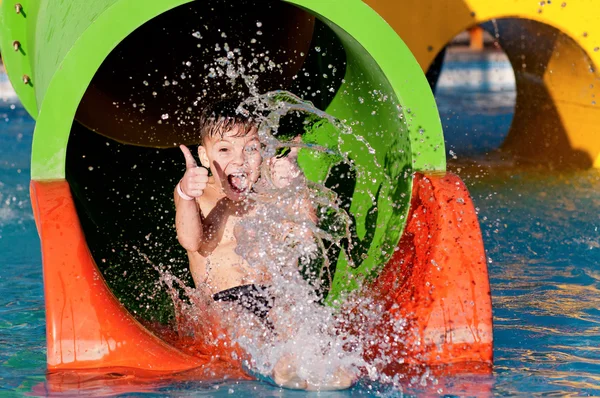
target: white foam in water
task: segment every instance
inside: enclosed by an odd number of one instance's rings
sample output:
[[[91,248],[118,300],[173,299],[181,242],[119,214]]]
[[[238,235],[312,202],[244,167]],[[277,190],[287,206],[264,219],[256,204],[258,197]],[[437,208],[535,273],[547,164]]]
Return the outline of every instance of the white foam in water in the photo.
[[[334,374],[340,367],[352,371],[362,364],[362,355],[344,350],[345,336],[336,329],[336,320],[332,309],[318,304],[320,299],[315,292],[315,288],[301,276],[300,267],[319,257],[319,246],[311,236],[317,227],[302,211],[302,201],[304,195],[302,184],[298,184],[289,189],[291,194],[279,197],[277,202],[262,202],[258,199],[255,215],[242,220],[239,224],[237,253],[246,259],[252,267],[265,268],[272,279],[271,291],[275,304],[269,316],[275,332],[270,339],[261,340],[256,332],[261,333],[260,329],[245,328],[235,336],[238,342],[252,357],[252,367],[261,374],[271,375],[277,362],[290,356],[297,367],[298,376],[313,386],[330,384]]]

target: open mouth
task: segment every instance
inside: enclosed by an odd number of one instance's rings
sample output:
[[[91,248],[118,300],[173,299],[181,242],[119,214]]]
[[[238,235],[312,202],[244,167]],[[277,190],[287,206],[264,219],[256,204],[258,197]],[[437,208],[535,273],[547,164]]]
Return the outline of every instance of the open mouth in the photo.
[[[232,190],[237,193],[245,193],[248,189],[249,185],[247,175],[244,173],[233,173],[227,176],[228,182]]]

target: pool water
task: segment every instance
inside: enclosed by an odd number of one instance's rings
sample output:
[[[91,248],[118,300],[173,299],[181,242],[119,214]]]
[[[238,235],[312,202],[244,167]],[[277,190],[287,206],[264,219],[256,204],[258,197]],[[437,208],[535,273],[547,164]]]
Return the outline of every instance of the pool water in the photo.
[[[494,308],[494,371],[491,377],[464,375],[442,378],[423,387],[406,389],[402,392],[361,383],[349,391],[320,394],[324,396],[356,396],[416,394],[475,396],[496,395],[600,395],[600,188],[600,170],[557,172],[533,167],[516,169],[482,156],[501,142],[510,124],[515,89],[508,84],[498,89],[483,81],[478,85],[459,87],[455,84],[440,85],[436,94],[447,136],[450,168],[461,176],[469,188],[478,212],[487,253]],[[45,327],[41,257],[28,194],[30,148],[34,124],[14,97],[0,101],[0,395],[47,395],[50,387],[61,383],[47,380],[45,372]],[[65,377],[63,381],[64,391],[55,396],[207,396],[224,395],[247,396],[303,396],[307,393],[282,390],[257,381],[225,381],[218,383],[167,380],[90,380],[82,384]],[[481,67],[476,61],[463,61],[461,67],[466,70]],[[511,67],[502,63],[494,68]]]

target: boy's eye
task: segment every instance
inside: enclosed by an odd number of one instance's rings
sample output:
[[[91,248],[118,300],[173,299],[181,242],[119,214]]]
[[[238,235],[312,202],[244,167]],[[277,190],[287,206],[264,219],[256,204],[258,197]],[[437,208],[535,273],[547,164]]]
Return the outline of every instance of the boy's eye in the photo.
[[[220,147],[219,152],[228,152],[228,148],[224,147],[222,148],[221,149]]]

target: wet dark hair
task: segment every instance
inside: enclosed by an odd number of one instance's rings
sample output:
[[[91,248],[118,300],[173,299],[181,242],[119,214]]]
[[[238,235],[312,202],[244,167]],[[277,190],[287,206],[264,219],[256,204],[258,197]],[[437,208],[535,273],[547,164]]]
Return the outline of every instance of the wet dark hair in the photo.
[[[240,100],[226,99],[209,105],[204,109],[199,118],[200,134],[200,142],[203,143],[205,139],[212,137],[218,136],[222,137],[227,132],[232,130],[237,127],[237,131],[236,136],[245,136],[254,128],[258,127],[256,119],[252,117],[251,112],[246,111],[242,112],[238,112],[238,108],[240,104]]]

